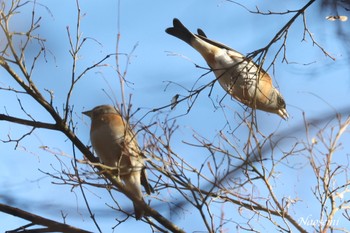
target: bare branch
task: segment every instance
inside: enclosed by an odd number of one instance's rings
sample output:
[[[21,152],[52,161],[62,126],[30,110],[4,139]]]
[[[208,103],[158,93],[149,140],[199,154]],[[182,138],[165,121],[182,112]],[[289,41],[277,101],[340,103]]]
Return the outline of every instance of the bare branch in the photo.
[[[46,227],[46,231],[57,232],[63,232],[82,233],[86,233],[91,232],[85,230],[73,227],[66,224],[64,224],[33,214],[20,209],[3,204],[0,203],[0,211],[20,218],[25,219],[31,222],[33,224],[28,225],[28,227],[37,225]],[[31,232],[31,229],[30,229],[26,227],[19,229],[15,231],[7,231],[10,232]]]
[[[59,130],[59,127],[57,126],[59,125],[42,122],[31,120],[27,120],[10,116],[2,114],[0,114],[0,120],[7,121],[18,124],[24,125],[31,126],[35,128],[43,128],[53,130]]]

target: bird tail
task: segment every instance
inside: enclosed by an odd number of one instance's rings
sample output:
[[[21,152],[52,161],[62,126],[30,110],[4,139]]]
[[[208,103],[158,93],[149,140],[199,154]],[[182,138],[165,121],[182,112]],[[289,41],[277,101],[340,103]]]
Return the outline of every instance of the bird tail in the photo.
[[[198,36],[205,38],[207,38],[207,37],[203,30],[199,28],[197,30]]]
[[[144,201],[141,189],[141,182],[140,171],[134,171],[136,172],[131,172],[130,174],[122,176],[121,177],[125,185],[125,188],[137,198],[138,200],[143,201]],[[137,203],[133,202],[135,214],[137,220],[141,219],[144,215],[144,209],[140,206],[137,205]]]
[[[167,33],[180,39],[191,45],[191,40],[195,38],[195,36],[181,23],[179,19],[175,18],[173,20],[173,27],[167,28],[166,31]]]
[[[187,43],[199,52],[204,58],[208,64],[211,68],[214,68],[215,64],[215,56],[216,52],[221,48],[217,46],[217,45],[207,38],[206,37],[205,33],[200,29],[198,31],[198,35],[192,33],[176,18],[174,18],[173,23],[173,27],[167,28],[166,31],[167,33],[176,37],[186,42]]]
[[[143,208],[139,207],[136,203],[133,203],[135,214],[135,216],[136,220],[140,220],[144,215],[145,212]]]
[[[154,191],[153,187],[149,184],[148,179],[148,177],[146,171],[146,167],[143,167],[141,171],[141,183],[144,187],[147,194],[150,195],[152,193],[154,193]]]

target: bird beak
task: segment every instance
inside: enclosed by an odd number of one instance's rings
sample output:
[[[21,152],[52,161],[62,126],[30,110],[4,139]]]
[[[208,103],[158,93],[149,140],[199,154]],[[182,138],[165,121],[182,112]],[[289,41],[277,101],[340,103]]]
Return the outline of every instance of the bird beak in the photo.
[[[91,118],[92,116],[92,110],[90,110],[88,111],[83,112],[81,113]]]
[[[286,109],[279,109],[278,111],[278,115],[285,120],[286,120],[290,117],[289,116],[287,112]]]

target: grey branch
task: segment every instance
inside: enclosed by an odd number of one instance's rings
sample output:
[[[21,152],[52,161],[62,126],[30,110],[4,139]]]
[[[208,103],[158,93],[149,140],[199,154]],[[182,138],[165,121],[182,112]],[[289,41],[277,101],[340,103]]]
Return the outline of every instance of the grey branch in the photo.
[[[17,208],[3,204],[0,203],[0,211],[20,218],[25,219],[29,221],[35,225],[46,226],[48,231],[55,232],[62,232],[81,233],[89,233],[91,232],[82,229],[76,228],[66,224],[61,223],[33,214]]]

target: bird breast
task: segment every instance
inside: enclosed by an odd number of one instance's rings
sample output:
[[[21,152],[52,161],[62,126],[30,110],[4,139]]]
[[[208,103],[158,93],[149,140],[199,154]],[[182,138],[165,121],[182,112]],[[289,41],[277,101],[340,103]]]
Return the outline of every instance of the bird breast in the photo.
[[[224,89],[228,93],[235,98],[244,103],[247,104],[245,100],[249,100],[256,95],[257,71],[257,67],[253,63],[243,60],[243,58],[236,57],[235,59],[229,58],[232,60],[229,62],[225,62],[227,58],[222,59],[214,70],[215,75],[217,78],[220,84]]]
[[[93,147],[101,161],[103,163],[108,166],[115,167],[118,165],[118,162],[122,153],[122,148],[121,144],[124,138],[124,133],[122,129],[113,128],[106,124],[98,126],[90,135],[92,144]]]

